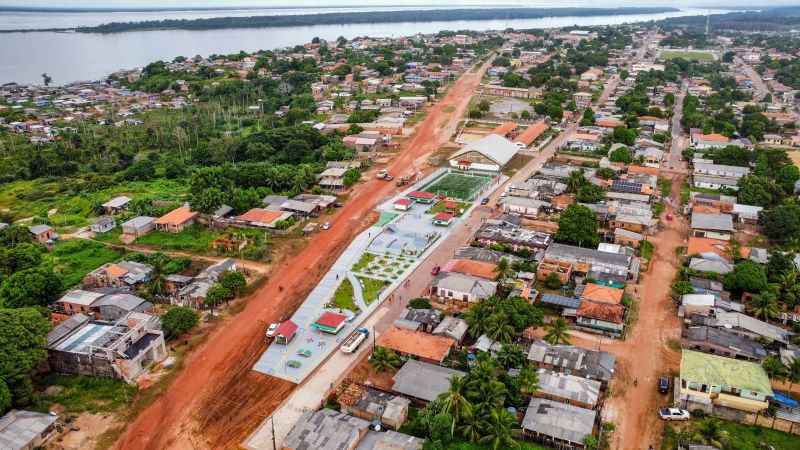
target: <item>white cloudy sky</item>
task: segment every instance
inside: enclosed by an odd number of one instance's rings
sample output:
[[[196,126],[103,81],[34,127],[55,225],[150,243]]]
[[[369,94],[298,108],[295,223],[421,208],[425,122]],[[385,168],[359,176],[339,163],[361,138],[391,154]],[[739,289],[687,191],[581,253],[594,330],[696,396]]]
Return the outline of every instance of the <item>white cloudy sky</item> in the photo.
[[[67,8],[73,7],[134,8],[195,7],[235,7],[239,6],[256,7],[271,7],[344,6],[365,7],[365,2],[357,0],[297,0],[293,1],[283,0],[0,0],[0,6],[54,7]],[[682,6],[687,7],[724,6],[767,6],[796,4],[796,1],[787,0],[617,0],[570,0],[556,3],[558,7],[582,7],[586,6],[603,7],[636,6]],[[449,5],[504,6],[531,6],[550,7],[554,6],[553,0],[389,0],[370,0],[368,6],[415,6],[434,5],[438,6]]]

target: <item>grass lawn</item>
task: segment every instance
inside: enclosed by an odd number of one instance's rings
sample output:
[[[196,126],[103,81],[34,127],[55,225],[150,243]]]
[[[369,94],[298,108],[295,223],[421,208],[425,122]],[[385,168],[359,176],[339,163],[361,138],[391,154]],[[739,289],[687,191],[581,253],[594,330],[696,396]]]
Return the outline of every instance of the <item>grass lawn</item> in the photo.
[[[648,268],[649,270],[649,265],[654,252],[654,246],[651,241],[642,240],[640,248],[640,256],[646,259],[647,263],[646,264],[645,272]]]
[[[222,233],[211,231],[199,225],[195,225],[179,233],[172,233],[156,231],[152,231],[137,239],[137,244],[152,246],[163,250],[180,251],[189,251],[197,253],[208,253],[212,251],[211,244],[214,240],[222,235]]]
[[[441,212],[445,212],[445,207],[446,201],[439,201],[432,206],[427,212],[427,214],[436,214]],[[464,210],[465,211],[469,208],[469,204],[465,202],[455,202],[458,206],[456,210],[455,216],[459,216],[462,214],[458,211]]]
[[[362,293],[365,303],[368,305],[377,299],[378,293],[389,282],[386,282],[369,278],[357,276],[356,278],[363,284]]]
[[[516,154],[506,166],[503,170],[503,174],[509,177],[513,176],[517,172],[523,168],[533,157],[528,155]]]
[[[712,62],[716,60],[713,55],[705,52],[691,51],[665,50],[659,53],[659,58],[666,59],[681,58],[689,60],[697,60],[703,62]]]
[[[127,392],[129,400],[133,399],[138,387],[117,380],[82,376],[69,376],[49,375],[37,381],[40,386],[50,386],[54,388],[41,394],[40,401],[33,409],[42,412],[47,412],[53,404],[60,404],[64,406],[67,413],[79,413],[83,412],[102,413],[115,411],[125,404],[125,393],[123,389]]]
[[[792,450],[800,448],[800,436],[758,426],[745,425],[720,419],[722,429],[726,432],[725,441],[727,445],[723,448],[730,450],[741,450],[773,447],[777,450]],[[675,449],[680,438],[678,430],[671,425],[665,424],[661,449]],[[683,433],[683,443],[694,434],[688,426]],[[762,442],[767,447],[762,447]]]
[[[66,290],[79,284],[84,276],[89,272],[106,263],[115,261],[123,256],[124,252],[107,247],[101,243],[85,240],[73,239],[59,242],[55,245],[55,249],[48,256],[52,261],[54,270],[61,278],[62,288]]]
[[[354,272],[360,272],[371,263],[375,260],[376,256],[371,253],[363,253],[359,261],[354,264],[351,270]]]
[[[335,292],[332,302],[334,308],[345,309],[355,312],[359,309],[355,303],[353,286],[348,279],[344,279]]]
[[[661,197],[668,197],[671,191],[673,184],[673,180],[670,178],[658,177],[658,184],[660,192]]]

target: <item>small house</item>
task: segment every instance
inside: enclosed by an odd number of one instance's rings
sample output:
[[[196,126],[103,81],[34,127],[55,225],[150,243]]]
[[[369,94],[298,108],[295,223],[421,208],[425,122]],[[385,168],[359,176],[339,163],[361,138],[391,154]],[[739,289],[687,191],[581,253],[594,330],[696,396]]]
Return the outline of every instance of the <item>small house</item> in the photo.
[[[27,450],[37,448],[41,448],[54,429],[58,416],[53,414],[13,409],[0,418],[0,448],[11,450]]]
[[[528,406],[522,425],[523,433],[531,439],[561,448],[583,448],[586,436],[593,435],[597,412],[579,407],[540,398],[532,398]]]
[[[461,371],[411,359],[409,359],[397,372],[393,377],[394,383],[392,387],[392,391],[407,397],[417,400],[417,403],[436,400],[439,394],[448,391],[450,384],[449,379],[454,376],[458,376],[462,377],[467,374]]]
[[[331,334],[336,334],[345,326],[347,315],[327,311],[315,321],[311,325],[311,326],[323,332]]]
[[[414,356],[421,361],[433,364],[441,364],[449,353],[455,342],[453,339],[440,336],[436,336],[421,332],[401,329],[391,325],[387,330],[380,335],[377,340],[375,345],[379,347],[383,347],[405,356]]]
[[[289,320],[283,322],[275,329],[274,336],[276,343],[286,345],[293,339],[296,334],[298,327],[293,321]]]
[[[28,228],[30,233],[33,235],[33,239],[41,243],[47,243],[52,241],[56,235],[54,229],[48,225],[44,224],[35,225]]]
[[[101,205],[105,209],[106,213],[112,215],[129,209],[129,205],[132,199],[126,196],[118,196],[113,198],[107,202]]]
[[[165,215],[155,220],[155,226],[158,231],[175,233],[184,231],[188,227],[192,225],[197,221],[199,214],[190,210],[190,208],[186,206],[182,206],[171,211]]]
[[[435,201],[436,194],[428,192],[422,191],[413,191],[405,195],[408,198],[419,203],[431,204]]]
[[[408,413],[410,400],[368,387],[352,383],[339,396],[337,400],[343,412],[368,421],[372,423],[378,422],[393,430],[399,430],[406,420]]]
[[[449,213],[441,212],[434,215],[432,220],[434,225],[439,226],[449,226],[453,219],[453,215]]]
[[[104,233],[110,231],[116,227],[116,221],[113,217],[109,216],[104,216],[99,218],[94,222],[90,226],[90,230],[94,233]]]
[[[413,200],[409,198],[400,198],[393,203],[393,206],[395,210],[403,211],[407,211],[411,209],[411,205],[413,204]]]
[[[564,373],[556,372],[541,368],[538,372],[538,381],[539,389],[534,395],[535,397],[589,409],[593,409],[598,403],[600,395],[601,385],[599,381],[591,380],[581,377]]]
[[[155,225],[156,218],[147,216],[140,216],[123,223],[121,226],[124,234],[135,237],[139,237],[144,235],[155,228],[156,224]]]

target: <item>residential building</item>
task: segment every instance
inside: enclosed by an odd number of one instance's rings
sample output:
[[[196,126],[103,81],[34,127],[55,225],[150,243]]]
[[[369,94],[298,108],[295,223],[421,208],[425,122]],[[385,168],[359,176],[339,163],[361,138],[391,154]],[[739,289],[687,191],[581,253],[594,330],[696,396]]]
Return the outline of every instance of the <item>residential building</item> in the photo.
[[[396,327],[416,331],[420,331],[430,333],[443,321],[443,314],[440,310],[434,309],[419,309],[405,308],[393,323]]]
[[[107,263],[101,266],[84,276],[82,283],[84,287],[111,287],[115,288],[130,287],[138,287],[149,279],[149,274],[152,269],[149,265],[131,261],[121,261],[117,263]]]
[[[286,436],[279,448],[283,450],[334,449],[353,450],[366,435],[370,426],[369,421],[327,408],[318,411],[303,413]]]
[[[597,405],[599,400],[601,385],[599,381],[591,380],[577,376],[559,372],[554,372],[547,369],[540,369],[538,372],[538,381],[539,389],[534,395],[535,397],[589,409],[594,409]]]
[[[102,216],[93,222],[90,226],[90,231],[94,233],[104,233],[110,231],[116,227],[116,221],[113,217],[109,216]]]
[[[609,382],[614,375],[616,364],[616,357],[611,353],[566,345],[553,345],[541,340],[534,340],[529,350],[528,359],[534,368],[545,369],[599,381],[604,384]]]
[[[107,202],[101,205],[105,209],[107,214],[113,215],[129,209],[129,205],[132,199],[126,196],[118,196],[113,198]]]
[[[44,224],[40,224],[27,227],[29,231],[33,236],[33,239],[38,242],[44,244],[48,243],[53,241],[57,236],[54,229],[48,225]]]
[[[716,239],[726,241],[730,239],[734,230],[733,225],[733,217],[728,214],[713,214],[693,212],[691,220],[692,235],[696,237]]]
[[[759,412],[768,407],[767,397],[773,395],[768,376],[760,364],[714,355],[687,350],[683,350],[681,360],[679,387],[681,399],[704,401],[730,408],[753,412]]]
[[[709,163],[694,163],[693,175],[694,186],[711,189],[720,189],[723,187],[728,187],[735,190],[738,190],[737,184],[738,180],[747,175],[752,171],[747,167],[732,166]]]
[[[731,332],[750,339],[766,338],[784,346],[788,344],[793,333],[785,329],[762,321],[737,311],[727,311],[716,309],[713,314],[705,315],[695,313],[690,316],[691,323],[725,329]]]
[[[32,450],[38,448],[42,448],[44,443],[55,428],[55,423],[59,416],[55,414],[43,413],[16,409],[12,409],[0,418],[0,449],[7,450]]]
[[[440,336],[436,336],[421,332],[401,329],[391,325],[387,330],[382,333],[377,339],[375,345],[378,347],[383,347],[393,351],[401,355],[407,355],[414,356],[420,361],[435,364],[441,364],[456,342],[452,339]]]
[[[580,306],[575,312],[575,326],[586,330],[611,336],[619,336],[624,329],[626,308],[622,305],[599,302],[587,300],[582,300]],[[568,315],[567,310],[564,315]]]
[[[763,346],[758,342],[741,336],[721,328],[715,328],[704,326],[689,327],[685,341],[687,347],[693,350],[733,358],[739,360],[749,361],[758,363],[766,356],[766,352]]]
[[[147,314],[132,312],[121,318],[112,324],[105,322],[94,322],[86,315],[79,313],[53,328],[47,337],[49,369],[54,372],[75,375],[83,375],[110,378],[121,378],[127,382],[131,383],[154,362],[159,362],[166,357],[166,349],[159,319]]]
[[[586,437],[593,434],[597,412],[579,407],[539,398],[532,398],[529,404],[522,422],[523,433],[538,441],[560,448],[584,448],[584,442]]]
[[[536,218],[541,210],[549,210],[551,207],[551,203],[549,202],[533,198],[526,198],[510,196],[502,199],[502,209],[504,213],[518,214],[527,217]]]
[[[453,376],[458,376],[462,377],[467,374],[461,371],[412,359],[408,359],[393,377],[394,383],[392,387],[392,391],[410,398],[414,399],[419,402],[427,402],[435,400],[439,394],[448,391],[450,384],[449,379]]]
[[[441,298],[462,304],[476,303],[493,295],[496,293],[498,285],[496,281],[487,280],[483,278],[454,272],[440,272],[434,279],[431,284],[431,294]]]
[[[487,84],[489,85],[484,85],[482,89],[484,94],[518,98],[527,98],[525,99],[537,98],[541,96],[541,90],[533,87],[529,88],[519,88],[507,87],[497,84],[499,85]]]
[[[634,279],[638,277],[639,266],[638,259],[625,254],[617,254],[591,249],[556,243],[552,243],[545,252],[545,258],[556,261],[573,263],[576,271],[586,273],[590,270],[617,275],[624,275]]]
[[[193,211],[187,206],[183,206],[173,210],[165,215],[155,220],[155,226],[158,231],[175,233],[180,232],[197,222],[199,214]]]
[[[72,315],[80,313],[84,314],[88,316],[96,317],[96,312],[93,308],[93,304],[105,295],[99,292],[92,292],[79,289],[74,289],[64,294],[60,299],[55,302],[55,308],[54,313],[66,315]]]
[[[627,246],[635,249],[639,248],[642,240],[644,240],[644,235],[642,234],[631,231],[621,228],[614,228],[614,234],[613,243],[618,245]]]
[[[124,234],[135,237],[139,237],[156,228],[155,222],[157,219],[153,217],[145,216],[139,216],[123,223],[121,226]]]
[[[92,304],[92,308],[96,310],[99,318],[105,321],[116,321],[132,312],[136,312],[143,313],[152,312],[153,304],[140,297],[134,295],[122,293],[116,293],[103,296]]]
[[[460,345],[466,335],[468,328],[467,322],[463,319],[452,316],[445,316],[441,322],[433,331],[433,335],[446,337],[454,340],[458,344]]]
[[[474,237],[482,246],[490,246],[497,243],[503,244],[511,247],[515,252],[525,248],[532,251],[538,251],[547,249],[553,241],[552,235],[543,232],[522,228],[506,221],[494,220],[486,220],[475,233]]]
[[[540,262],[537,267],[537,281],[544,281],[553,273],[557,274],[563,286],[564,285],[568,284],[571,278],[574,267],[574,263],[546,258]]]
[[[698,272],[711,272],[723,275],[729,272],[733,269],[733,264],[723,260],[699,258],[695,257],[689,261],[689,268]]]
[[[337,399],[342,412],[368,421],[372,424],[376,421],[393,430],[397,430],[403,425],[407,418],[410,401],[402,397],[393,395],[362,385],[351,383]]]

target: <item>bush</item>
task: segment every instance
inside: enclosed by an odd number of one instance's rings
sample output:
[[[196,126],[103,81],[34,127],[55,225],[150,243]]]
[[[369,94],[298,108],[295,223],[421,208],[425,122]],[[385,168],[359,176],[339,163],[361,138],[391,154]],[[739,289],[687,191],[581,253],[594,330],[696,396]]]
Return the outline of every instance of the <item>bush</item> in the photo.
[[[431,304],[428,299],[422,297],[418,297],[410,300],[407,306],[412,309],[431,309]]]
[[[183,334],[196,326],[199,321],[198,313],[193,309],[189,307],[183,307],[179,306],[171,309],[164,314],[161,318],[164,329],[167,332],[168,336]]]
[[[546,278],[544,282],[546,287],[550,288],[551,289],[557,289],[561,287],[562,283],[560,277],[554,272],[549,274]]]
[[[706,416],[706,412],[704,410],[697,408],[699,409],[694,409],[691,413],[694,418],[699,419],[700,419]]]

